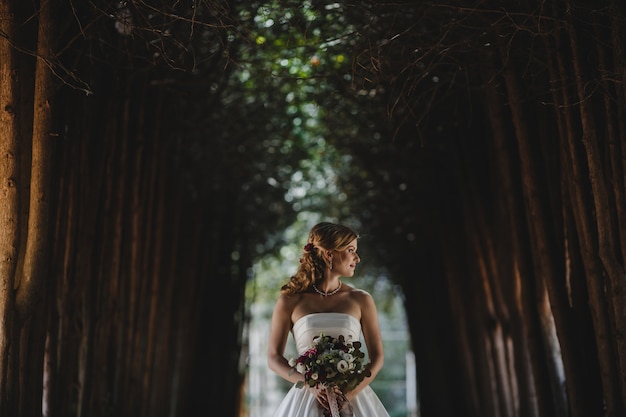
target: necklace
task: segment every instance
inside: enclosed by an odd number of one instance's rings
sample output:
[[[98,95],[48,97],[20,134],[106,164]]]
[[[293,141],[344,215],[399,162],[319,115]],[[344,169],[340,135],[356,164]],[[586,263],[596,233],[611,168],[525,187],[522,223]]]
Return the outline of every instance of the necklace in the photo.
[[[327,296],[331,296],[335,294],[340,290],[342,286],[342,282],[340,280],[339,285],[336,289],[335,289],[329,292],[325,292],[318,289],[315,284],[312,285],[313,289],[319,294],[326,297]]]

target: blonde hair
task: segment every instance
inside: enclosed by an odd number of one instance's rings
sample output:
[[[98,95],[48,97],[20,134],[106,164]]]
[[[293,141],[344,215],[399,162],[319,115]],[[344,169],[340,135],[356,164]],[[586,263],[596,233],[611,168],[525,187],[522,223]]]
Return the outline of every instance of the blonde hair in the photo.
[[[282,294],[292,294],[305,291],[313,285],[322,281],[325,277],[326,268],[329,266],[329,262],[324,255],[324,252],[333,250],[342,251],[355,239],[359,237],[356,232],[346,226],[341,225],[328,222],[322,222],[317,224],[310,230],[307,244],[305,245],[298,269],[295,275],[291,276],[288,282],[281,287]]]

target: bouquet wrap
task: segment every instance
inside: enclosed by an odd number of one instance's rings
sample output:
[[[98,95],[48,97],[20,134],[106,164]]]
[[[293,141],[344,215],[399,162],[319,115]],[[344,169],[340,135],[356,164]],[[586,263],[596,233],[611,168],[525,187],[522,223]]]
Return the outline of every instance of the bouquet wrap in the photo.
[[[325,389],[331,414],[332,417],[340,417],[340,411],[339,411],[337,399],[334,390],[334,388],[332,387],[327,386]]]

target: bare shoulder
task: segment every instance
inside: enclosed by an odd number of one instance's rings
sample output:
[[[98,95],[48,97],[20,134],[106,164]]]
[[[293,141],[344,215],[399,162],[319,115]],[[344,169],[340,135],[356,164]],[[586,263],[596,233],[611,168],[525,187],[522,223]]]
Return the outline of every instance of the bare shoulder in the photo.
[[[363,328],[364,334],[367,333],[371,338],[372,332],[377,332],[376,328],[378,327],[377,307],[372,295],[367,291],[362,289],[352,288],[350,296],[354,303],[354,304],[358,306],[360,320]]]
[[[300,302],[302,296],[298,293],[294,294],[287,294],[281,293],[277,300],[275,305],[275,309],[282,311],[290,315],[296,305]]]
[[[357,288],[350,286],[349,288],[350,294],[350,296],[359,301],[368,301],[372,299],[372,297],[370,293],[365,290]]]
[[[349,292],[350,298],[357,304],[362,313],[372,309],[373,307],[375,310],[375,306],[373,298],[369,292],[365,290],[357,288],[350,287]]]

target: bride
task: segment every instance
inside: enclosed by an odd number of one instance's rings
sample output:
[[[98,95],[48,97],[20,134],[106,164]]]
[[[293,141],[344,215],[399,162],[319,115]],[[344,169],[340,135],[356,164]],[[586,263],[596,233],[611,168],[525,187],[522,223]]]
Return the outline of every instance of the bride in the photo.
[[[369,360],[367,366],[368,376],[352,390],[345,392],[337,392],[338,407],[344,416],[352,414],[356,417],[389,417],[382,403],[369,385],[381,369],[384,361],[382,342],[375,303],[369,293],[343,283],[340,277],[353,277],[356,266],[360,261],[357,251],[358,235],[348,227],[338,224],[323,222],[314,226],[309,233],[308,243],[304,247],[298,270],[282,288],[273,312],[268,347],[268,366],[279,375],[294,384],[279,405],[274,417],[319,417],[331,415],[326,391],[309,387],[300,388],[295,385],[304,381],[304,375],[293,371],[284,355],[289,332],[293,333],[298,355],[312,347],[314,337],[321,333],[334,337],[342,335],[347,339],[358,341],[362,333]]]

